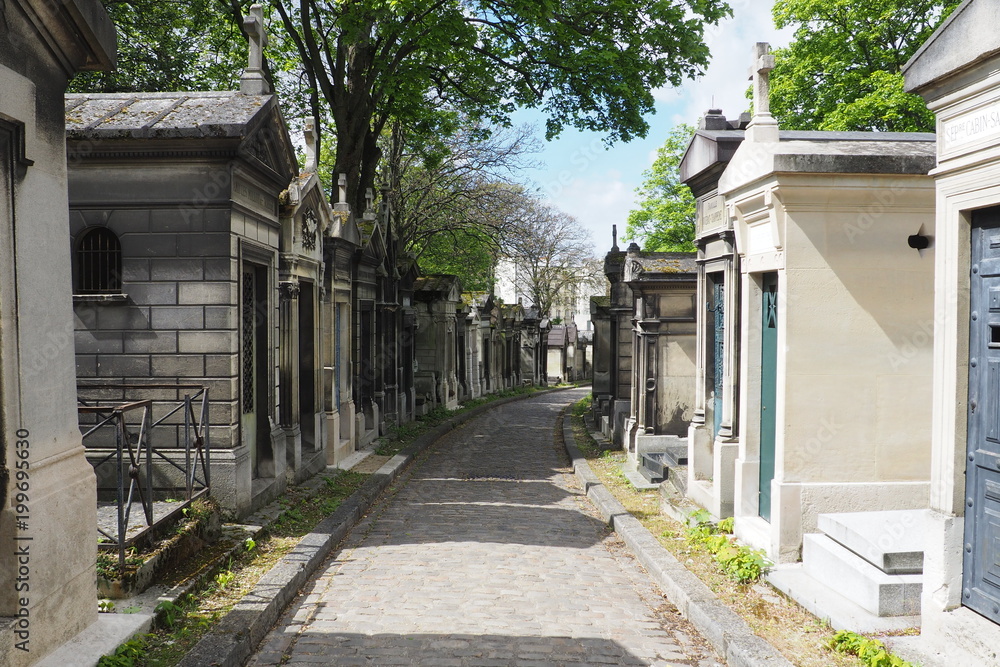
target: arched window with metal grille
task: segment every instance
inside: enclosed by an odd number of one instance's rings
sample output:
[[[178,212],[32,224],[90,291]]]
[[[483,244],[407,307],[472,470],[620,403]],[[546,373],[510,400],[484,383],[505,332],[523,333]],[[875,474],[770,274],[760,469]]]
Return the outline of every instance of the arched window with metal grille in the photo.
[[[113,231],[105,227],[93,227],[83,232],[78,244],[77,249],[76,294],[112,294],[121,293],[122,289],[121,275],[122,271],[122,259],[121,246],[118,238]]]

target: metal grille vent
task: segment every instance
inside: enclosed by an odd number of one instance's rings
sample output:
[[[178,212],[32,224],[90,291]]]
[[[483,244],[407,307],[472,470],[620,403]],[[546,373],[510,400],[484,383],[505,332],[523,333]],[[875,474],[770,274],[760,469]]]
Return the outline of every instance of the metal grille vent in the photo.
[[[242,413],[247,414],[254,412],[254,402],[255,394],[254,390],[255,332],[256,321],[255,312],[255,297],[256,293],[255,278],[255,271],[243,271],[242,303]]]
[[[122,257],[119,239],[111,230],[104,227],[94,227],[84,233],[79,242],[77,254],[77,280],[76,293],[81,294],[94,294],[121,293],[122,289],[121,275],[122,271]]]

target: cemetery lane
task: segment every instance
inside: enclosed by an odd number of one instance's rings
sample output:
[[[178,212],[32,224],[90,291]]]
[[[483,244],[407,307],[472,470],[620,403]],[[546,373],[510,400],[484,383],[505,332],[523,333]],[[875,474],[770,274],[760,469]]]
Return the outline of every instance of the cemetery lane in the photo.
[[[306,586],[265,639],[250,665],[550,665],[722,665],[704,639],[681,617],[602,522],[574,478],[554,428],[560,409],[589,392],[589,388],[547,394],[497,407],[445,436],[416,461],[350,534],[338,552]]]

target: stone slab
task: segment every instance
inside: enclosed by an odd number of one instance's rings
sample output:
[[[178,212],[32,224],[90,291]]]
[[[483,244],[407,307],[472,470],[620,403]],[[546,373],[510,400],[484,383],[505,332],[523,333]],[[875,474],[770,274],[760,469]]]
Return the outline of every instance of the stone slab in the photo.
[[[98,620],[65,644],[36,663],[36,667],[65,667],[69,665],[92,665],[97,663],[101,656],[133,637],[139,634],[148,632],[152,624],[154,614],[147,610],[141,613],[103,613],[98,615]]]
[[[922,572],[924,541],[927,529],[928,510],[897,510],[886,511],[820,514],[817,518],[818,528],[829,537],[887,574],[918,574]]]
[[[767,581],[819,618],[827,620],[833,628],[839,630],[844,629],[862,633],[896,632],[920,626],[920,615],[880,617],[867,611],[837,592],[812,578],[804,569],[801,563],[776,566],[766,576]]]
[[[868,612],[880,616],[900,616],[920,614],[922,575],[888,575],[825,535],[819,534],[805,534],[803,538],[802,562],[805,572],[821,583],[836,590]]]
[[[622,468],[622,472],[628,481],[638,490],[653,490],[659,488],[659,483],[650,481],[638,470],[633,471]]]

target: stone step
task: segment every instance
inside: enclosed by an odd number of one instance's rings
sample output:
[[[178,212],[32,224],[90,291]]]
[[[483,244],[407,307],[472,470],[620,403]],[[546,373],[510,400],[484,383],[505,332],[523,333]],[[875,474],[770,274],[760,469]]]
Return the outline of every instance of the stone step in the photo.
[[[663,452],[643,452],[641,456],[639,471],[650,483],[661,483],[666,478],[670,466],[670,462]]]
[[[806,534],[803,538],[802,562],[804,571],[815,580],[836,591],[868,612],[878,616],[898,616],[919,614],[922,583],[922,574],[887,574],[824,534]]]
[[[676,466],[669,469],[668,479],[680,493],[685,495],[687,494],[688,480],[688,469],[686,464],[684,465]]]
[[[920,615],[883,617],[877,616],[863,609],[834,590],[818,582],[805,572],[801,563],[775,566],[766,576],[767,581],[819,618],[827,621],[833,629],[867,633],[899,632],[920,626]]]
[[[687,465],[688,461],[688,456],[687,445],[677,446],[668,448],[665,453],[667,458],[670,462],[670,467]]]
[[[887,574],[921,574],[923,566],[923,544],[927,529],[928,510],[897,510],[886,511],[820,514],[818,518],[818,529],[829,537]]]

